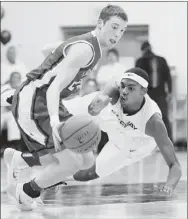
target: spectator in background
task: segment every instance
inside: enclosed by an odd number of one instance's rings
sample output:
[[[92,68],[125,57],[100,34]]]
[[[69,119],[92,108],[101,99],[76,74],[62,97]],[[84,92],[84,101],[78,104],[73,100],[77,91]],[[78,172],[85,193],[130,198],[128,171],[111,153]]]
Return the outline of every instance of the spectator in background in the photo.
[[[8,144],[8,147],[12,147],[18,150],[25,150],[25,145],[24,147],[23,142],[21,139],[21,135],[11,111],[11,106],[3,107],[1,105],[1,140],[4,144],[6,142],[7,144],[6,146],[1,144],[1,154]],[[6,95],[5,93],[11,91],[9,90],[14,91],[17,89],[21,82],[21,77],[20,73],[16,72],[12,72],[14,73],[11,73],[9,81],[4,85],[1,88],[1,93]],[[5,129],[7,130],[7,138],[6,140],[5,132],[2,131]]]
[[[150,79],[149,83],[148,92],[149,96],[157,103],[160,108],[162,112],[163,119],[167,129],[169,137],[172,139],[171,125],[170,124],[168,116],[168,101],[171,100],[172,87],[172,83],[171,79],[170,70],[166,61],[163,57],[155,55],[152,51],[151,44],[147,41],[142,44],[141,49],[142,53],[142,57],[137,60],[135,66],[140,68],[144,70],[148,73]]]
[[[2,85],[8,82],[11,74],[13,72],[18,72],[21,76],[21,82],[25,80],[26,79],[26,75],[28,72],[28,70],[24,63],[17,59],[16,48],[13,46],[9,46],[6,53],[6,61],[1,63],[1,85]]]
[[[94,92],[98,90],[98,88],[97,83],[95,79],[88,79],[84,84],[84,85],[81,91],[81,96],[83,96]]]
[[[98,84],[100,88],[100,90],[104,88],[105,85],[114,81],[116,77],[126,70],[124,66],[120,63],[119,62],[119,55],[118,51],[114,48],[107,51],[107,58],[108,64],[105,65],[100,68],[97,74],[97,75],[96,79]]]

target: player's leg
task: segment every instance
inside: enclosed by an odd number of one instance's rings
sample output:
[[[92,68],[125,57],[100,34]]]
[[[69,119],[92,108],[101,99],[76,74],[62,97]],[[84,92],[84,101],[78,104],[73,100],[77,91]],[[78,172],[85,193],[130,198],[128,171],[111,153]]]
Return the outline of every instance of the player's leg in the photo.
[[[57,159],[45,167],[38,171],[37,175],[35,176],[35,180],[31,180],[31,181],[27,183],[23,183],[11,184],[9,187],[9,193],[17,199],[21,200],[25,205],[29,204],[30,205],[34,203],[33,198],[39,197],[41,190],[58,183],[62,181],[67,177],[75,173],[82,167],[83,167],[82,156],[74,153],[69,150],[62,148],[62,151],[52,155]],[[35,121],[30,121],[26,129],[27,134],[29,129],[31,130],[31,134],[40,140],[44,136],[46,144],[45,147],[41,144],[33,140],[28,134],[24,135],[25,139],[24,140],[27,144],[28,148],[32,151],[36,152],[34,158],[34,154],[27,154],[29,155],[21,158],[30,166],[34,165],[33,162],[35,162],[35,165],[41,165],[41,160],[38,154],[45,154],[49,153],[50,149],[54,149],[53,145],[53,141],[51,128],[49,118],[50,117],[42,118],[38,115],[39,116],[32,119]],[[68,119],[71,116],[61,104],[60,109],[60,118]],[[28,117],[26,122],[23,117],[21,122],[19,119],[19,125],[24,127],[24,123],[29,121]],[[39,98],[40,104],[39,102],[41,108],[46,106],[41,103],[42,102]],[[43,136],[39,138],[39,130]],[[19,197],[15,197],[15,193],[20,195]],[[33,125],[37,124],[36,129]],[[41,111],[44,113],[44,110]]]
[[[149,156],[155,151],[156,147],[156,145],[154,141],[146,136],[142,136],[139,139],[137,135],[136,137],[136,142],[134,138],[130,139],[129,139],[127,143],[131,144],[130,146],[132,147],[134,143],[134,147],[136,149],[132,152],[126,150],[126,148],[121,147],[117,147],[112,141],[108,141],[108,142],[103,148],[99,155],[96,159],[95,165],[94,165],[90,168],[87,170],[83,170],[78,172],[68,179],[66,181],[70,181],[74,180],[79,181],[88,181],[107,176],[115,172],[125,166],[129,166],[143,159],[148,156]],[[131,148],[126,144],[123,146],[126,147]]]
[[[51,164],[43,168],[42,170],[38,171],[34,179],[27,183],[23,183],[17,182],[19,183],[10,184],[9,188],[8,188],[10,196],[14,197],[17,202],[19,201],[23,204],[27,206],[30,210],[36,207],[35,200],[36,198],[40,197],[41,191],[48,188],[58,184],[59,183],[63,181],[68,177],[74,174],[80,170],[82,168],[83,164],[83,159],[81,155],[70,151],[69,149],[66,149],[53,155],[57,157],[58,162],[51,163]]]
[[[122,168],[129,159],[127,151],[119,148],[113,143],[110,141],[108,141],[100,153],[97,157],[95,163],[91,168],[87,170],[79,171],[78,173],[74,174],[73,178],[77,181],[87,181],[95,179],[100,177],[105,177],[113,173]]]
[[[38,128],[40,128],[42,133],[46,133],[46,138],[48,138],[47,147],[39,144],[31,138],[20,128],[22,135],[27,146],[31,152],[29,155],[29,153],[25,153],[15,152],[15,160],[19,160],[17,162],[22,169],[27,167],[40,166],[47,165],[53,161],[54,161],[55,157],[53,156],[54,150],[53,141],[52,136],[48,133],[51,133],[51,128],[49,122],[49,118],[46,117],[41,120],[36,118],[37,124]],[[89,95],[87,95],[83,97],[76,98],[72,100],[66,101],[64,101],[64,105],[60,104],[60,120],[63,121],[68,119],[71,115],[69,112],[70,111],[71,113],[80,114],[80,112],[87,114],[88,110],[87,107],[96,94],[96,92]],[[15,95],[13,103],[13,113],[17,121],[18,107],[18,103],[23,106],[26,104],[24,100],[24,94],[25,94],[29,93],[27,92],[23,93],[24,91],[23,89],[22,93],[22,100],[18,101],[19,98],[18,95],[19,94]],[[36,111],[36,107],[40,106],[40,111],[42,112],[46,111],[47,113],[46,105],[42,105],[43,99],[41,102],[41,99],[37,99],[35,104],[35,108],[32,108]],[[25,116],[20,122],[25,123],[32,123],[32,121],[27,122],[29,121],[25,119],[24,120]],[[28,100],[28,94],[25,98],[27,102]],[[35,130],[32,130],[33,126],[30,130],[35,133]],[[78,106],[80,107],[82,108],[78,108]],[[30,90],[32,90],[31,87]],[[26,128],[29,129],[29,127]],[[89,166],[91,166],[90,163]],[[49,138],[47,137],[50,136]],[[39,154],[40,156],[37,155]]]

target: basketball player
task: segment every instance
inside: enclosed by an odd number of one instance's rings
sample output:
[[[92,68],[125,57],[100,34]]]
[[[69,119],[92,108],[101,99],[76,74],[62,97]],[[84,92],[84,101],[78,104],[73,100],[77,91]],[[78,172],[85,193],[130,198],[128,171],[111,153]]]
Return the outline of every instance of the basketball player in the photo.
[[[21,204],[31,209],[36,206],[35,198],[39,197],[41,190],[56,184],[62,181],[68,176],[70,176],[82,169],[93,165],[94,159],[92,153],[82,155],[78,155],[63,147],[59,144],[61,140],[58,133],[58,129],[61,123],[72,116],[64,106],[61,100],[74,98],[78,94],[84,77],[90,73],[101,57],[101,53],[102,49],[110,48],[116,45],[126,29],[128,20],[127,15],[121,7],[114,5],[109,5],[101,11],[97,25],[94,31],[78,36],[72,38],[64,42],[49,55],[47,57],[41,65],[27,74],[27,79],[14,94],[12,105],[12,111],[23,138],[27,146],[31,153],[27,154],[20,153],[9,149],[5,151],[4,157],[9,170],[9,178],[8,193],[12,196]],[[12,183],[16,174],[12,169],[19,169],[20,165],[24,168],[28,166],[32,167],[37,165],[44,167],[33,180],[27,183]],[[86,160],[89,162],[83,166]]]
[[[78,181],[87,181],[102,177],[108,176],[122,167],[130,165],[138,161],[151,154],[154,149],[158,146],[169,168],[169,172],[166,183],[162,187],[158,188],[160,194],[171,195],[181,177],[181,168],[175,153],[173,145],[168,136],[167,131],[162,119],[160,110],[158,106],[147,94],[147,90],[149,78],[146,72],[139,68],[133,68],[128,70],[123,74],[118,82],[114,86],[110,86],[106,88],[96,96],[90,104],[88,108],[90,114],[101,118],[100,126],[103,131],[103,138],[104,140],[103,145],[99,145],[101,151],[98,156],[94,165],[87,170],[81,170],[72,177]],[[106,138],[105,136],[106,131],[108,135]]]

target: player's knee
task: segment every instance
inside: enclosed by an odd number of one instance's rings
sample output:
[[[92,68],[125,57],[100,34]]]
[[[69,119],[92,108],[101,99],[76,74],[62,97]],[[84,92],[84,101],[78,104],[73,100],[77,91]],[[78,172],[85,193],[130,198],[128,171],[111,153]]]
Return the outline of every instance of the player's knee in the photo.
[[[65,166],[65,164],[69,166],[70,168],[71,164],[73,168],[74,166],[74,169],[80,170],[80,169],[83,165],[83,156],[82,158],[81,154],[77,154],[73,152],[68,149],[66,149],[62,151],[55,154],[55,155],[58,160],[60,165]]]

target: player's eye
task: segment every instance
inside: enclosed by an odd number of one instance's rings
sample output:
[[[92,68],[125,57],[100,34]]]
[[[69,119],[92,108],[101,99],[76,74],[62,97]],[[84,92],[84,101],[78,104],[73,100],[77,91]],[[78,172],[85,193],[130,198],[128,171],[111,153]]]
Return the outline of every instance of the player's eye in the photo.
[[[133,91],[135,89],[132,87],[128,87],[129,91]]]
[[[112,25],[113,30],[114,29],[118,29],[119,28],[115,25]]]

